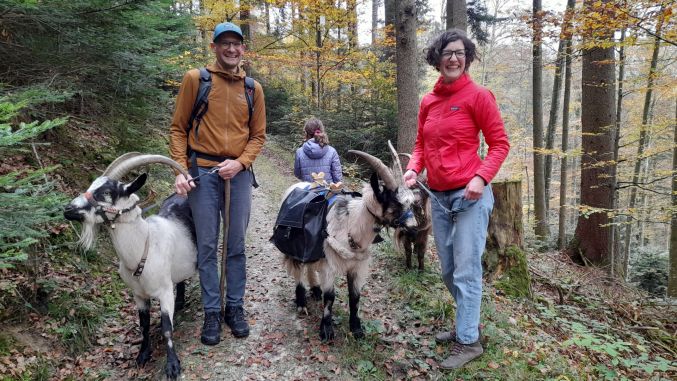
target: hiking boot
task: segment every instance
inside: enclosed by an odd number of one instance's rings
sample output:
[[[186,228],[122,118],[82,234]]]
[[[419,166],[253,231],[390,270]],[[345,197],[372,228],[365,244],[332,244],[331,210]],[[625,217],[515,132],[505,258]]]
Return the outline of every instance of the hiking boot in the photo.
[[[217,345],[220,341],[221,324],[220,321],[220,312],[205,312],[205,317],[201,335],[201,342],[206,345]]]
[[[243,338],[249,336],[249,325],[244,315],[244,310],[242,306],[237,306],[235,307],[226,307],[224,319],[227,325],[229,326],[234,337],[239,338]]]
[[[451,343],[456,341],[456,332],[454,328],[450,331],[446,331],[440,332],[435,335],[435,340],[438,344],[442,344]],[[481,327],[478,329],[479,333],[479,339],[478,339],[481,343],[486,344],[486,339],[482,335],[482,329]]]
[[[472,344],[462,344],[455,341],[451,350],[451,355],[440,364],[440,368],[445,369],[458,369],[460,368],[472,360],[482,355],[483,351],[482,344],[478,341]]]
[[[455,329],[450,331],[446,331],[440,332],[435,335],[435,341],[439,344],[444,344],[454,342],[456,341],[456,333]]]

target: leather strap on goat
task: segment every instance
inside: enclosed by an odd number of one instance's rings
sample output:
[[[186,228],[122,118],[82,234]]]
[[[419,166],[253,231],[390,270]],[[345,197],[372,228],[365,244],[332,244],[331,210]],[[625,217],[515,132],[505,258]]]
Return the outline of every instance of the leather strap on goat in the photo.
[[[149,250],[149,239],[150,233],[149,230],[145,241],[144,250],[144,252],[140,261],[134,273],[133,272],[133,276],[138,277],[141,275],[144,269]]]

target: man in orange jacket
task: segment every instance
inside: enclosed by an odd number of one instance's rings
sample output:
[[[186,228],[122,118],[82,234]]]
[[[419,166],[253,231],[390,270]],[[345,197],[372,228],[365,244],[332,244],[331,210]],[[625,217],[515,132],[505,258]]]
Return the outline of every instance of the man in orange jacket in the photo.
[[[266,138],[265,131],[266,120],[263,90],[258,82],[254,83],[253,110],[250,117],[245,86],[245,73],[240,66],[245,49],[241,28],[231,23],[225,22],[216,26],[210,46],[217,60],[206,67],[211,74],[211,90],[208,97],[208,109],[196,125],[190,126],[191,114],[200,86],[200,73],[198,69],[189,70],[184,76],[176,102],[176,107],[170,131],[170,150],[172,158],[189,169],[191,177],[187,178],[178,173],[175,180],[175,189],[178,194],[188,196],[197,236],[198,264],[205,317],[200,341],[208,346],[220,343],[221,322],[220,318],[221,304],[217,253],[220,224],[220,213],[224,208],[224,180],[229,180],[231,189],[227,251],[227,286],[224,317],[234,337],[248,337],[249,327],[243,309],[246,278],[245,236],[251,209],[253,174],[250,167],[261,150]],[[190,178],[200,176],[199,187]]]

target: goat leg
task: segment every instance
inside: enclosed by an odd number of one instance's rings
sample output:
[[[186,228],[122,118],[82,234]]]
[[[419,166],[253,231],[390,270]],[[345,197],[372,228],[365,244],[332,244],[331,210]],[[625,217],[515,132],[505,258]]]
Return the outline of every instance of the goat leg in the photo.
[[[185,306],[185,281],[182,281],[176,284],[176,288],[175,307],[174,306],[175,311],[181,311]]]
[[[310,288],[311,294],[314,300],[318,301],[322,300],[322,291],[320,287],[319,288],[319,283],[317,275],[317,271],[314,269],[315,265],[312,265],[307,268],[307,275],[308,281]]]
[[[347,277],[349,296],[349,306],[350,314],[349,323],[350,329],[353,335],[356,339],[360,339],[364,337],[364,333],[359,316],[358,315],[359,310],[360,292],[360,288],[356,282],[357,278],[354,273],[348,273]]]
[[[418,260],[418,268],[419,272],[423,272],[424,270],[424,256],[426,248],[426,243],[422,243],[418,241],[421,239],[417,239],[417,242],[414,243],[414,251],[416,252]]]
[[[165,372],[168,379],[173,380],[177,379],[181,372],[180,362],[173,347],[172,334],[173,333],[172,320],[167,312],[162,312],[161,317],[162,329],[166,342],[167,362]]]
[[[152,350],[150,344],[150,300],[145,300],[135,297],[137,305],[140,326],[142,333],[142,341],[139,353],[137,356],[136,361],[137,365],[143,367],[151,358],[151,354]]]
[[[335,294],[333,286],[330,289],[324,292],[323,296],[324,300],[324,306],[323,317],[320,324],[320,337],[322,341],[326,341],[333,340],[334,336],[333,324],[332,317],[332,311],[333,305],[335,298]]]
[[[404,246],[406,261],[406,268],[411,270],[412,266],[412,241],[408,235],[406,235],[403,237]]]
[[[303,311],[307,314],[306,292],[305,288],[301,282],[298,282],[295,291],[295,301],[297,308],[297,310],[299,313]]]

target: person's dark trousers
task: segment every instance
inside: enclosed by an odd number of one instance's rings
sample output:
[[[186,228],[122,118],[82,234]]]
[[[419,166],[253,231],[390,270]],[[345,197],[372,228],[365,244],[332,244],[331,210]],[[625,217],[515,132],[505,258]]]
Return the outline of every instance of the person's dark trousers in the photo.
[[[224,181],[216,174],[201,176],[198,186],[189,193],[189,200],[196,230],[198,254],[198,267],[202,292],[202,300],[205,313],[221,311],[219,283],[219,261],[217,257],[218,241],[221,228],[220,222],[224,201]],[[230,219],[229,223],[228,236],[226,287],[226,306],[233,307],[242,306],[245,291],[246,275],[245,237],[250,215],[252,194],[252,176],[250,171],[242,171],[230,180],[231,185]],[[206,172],[211,168],[199,168],[200,175]]]

